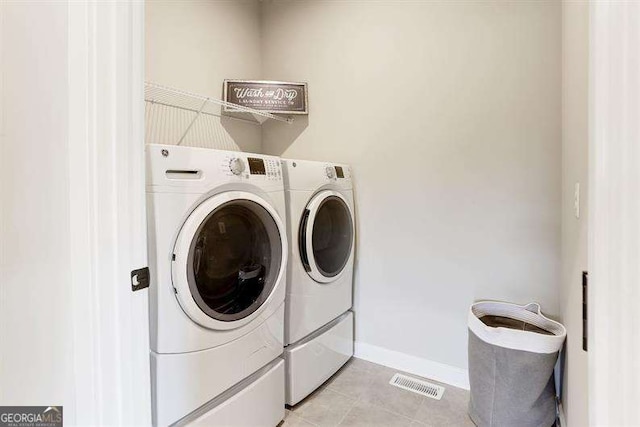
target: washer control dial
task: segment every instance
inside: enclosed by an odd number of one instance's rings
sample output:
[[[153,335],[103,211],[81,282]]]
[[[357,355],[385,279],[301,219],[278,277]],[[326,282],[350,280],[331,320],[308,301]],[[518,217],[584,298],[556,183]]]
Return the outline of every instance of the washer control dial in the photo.
[[[234,175],[238,175],[242,174],[245,170],[245,165],[241,158],[235,158],[230,160],[229,167],[231,171]]]
[[[329,166],[328,165],[325,169],[325,171],[327,178],[332,179],[336,178],[335,177],[335,170],[333,167]]]

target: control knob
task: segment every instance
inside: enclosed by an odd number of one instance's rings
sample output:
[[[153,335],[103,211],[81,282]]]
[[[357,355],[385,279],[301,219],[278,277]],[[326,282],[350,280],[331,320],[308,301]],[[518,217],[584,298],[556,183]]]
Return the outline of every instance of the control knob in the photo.
[[[234,175],[238,175],[242,174],[245,170],[245,166],[243,161],[241,160],[243,159],[235,158],[230,161],[229,166],[231,171]]]
[[[333,167],[329,166],[328,165],[325,169],[326,175],[329,179],[334,179],[335,177],[335,170]]]

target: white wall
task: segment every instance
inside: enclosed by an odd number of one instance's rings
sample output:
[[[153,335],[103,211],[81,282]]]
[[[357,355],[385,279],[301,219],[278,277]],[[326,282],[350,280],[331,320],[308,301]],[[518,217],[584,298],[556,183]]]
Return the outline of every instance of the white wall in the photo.
[[[563,405],[569,426],[588,426],[588,386],[587,353],[582,350],[582,271],[587,271],[588,173],[588,84],[589,62],[589,6],[587,1],[571,1],[563,0],[562,5],[562,46],[563,50],[562,155],[562,279],[560,289],[560,319],[567,328],[565,388],[563,398]],[[576,218],[574,211],[574,185],[580,182],[580,217]]]
[[[459,368],[467,368],[466,313],[472,300],[488,298],[520,302],[539,301],[548,314],[559,315],[561,158],[561,4],[553,1],[477,2],[473,1],[383,2],[277,1],[263,2],[263,78],[309,82],[310,115],[293,126],[269,125],[263,131],[263,151],[293,158],[340,161],[354,165],[358,233],[355,287],[356,339],[367,346],[369,354],[389,354],[385,349]]]
[[[223,80],[231,78],[242,79],[257,79],[261,77],[260,25],[260,7],[257,0],[227,0],[209,1],[193,0],[177,1],[147,0],[145,7],[146,55],[145,80],[207,96],[222,98]],[[261,148],[261,130],[259,125],[246,124],[227,118],[222,120],[209,116],[202,119],[181,145],[260,152]],[[152,127],[147,126],[147,142],[175,144],[183,128],[189,123],[188,116],[177,117],[174,111],[159,108],[153,111],[155,120]],[[181,130],[166,124],[170,120],[178,120]],[[148,120],[151,114],[147,111]]]
[[[67,137],[67,5],[63,3],[15,3],[0,2],[1,76],[0,189],[0,405],[64,405],[69,414],[73,413],[74,397],[67,384],[73,383],[72,337],[70,333],[72,316],[70,309],[72,298],[70,261],[69,192]]]

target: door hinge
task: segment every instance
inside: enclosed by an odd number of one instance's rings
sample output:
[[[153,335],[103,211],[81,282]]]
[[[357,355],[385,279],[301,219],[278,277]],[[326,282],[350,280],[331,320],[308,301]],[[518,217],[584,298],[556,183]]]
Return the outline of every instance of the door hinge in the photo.
[[[132,291],[140,290],[149,287],[150,279],[150,273],[148,267],[143,268],[131,271],[131,281]]]
[[[588,348],[588,285],[588,272],[583,270],[582,275],[582,338],[582,347],[585,352]]]

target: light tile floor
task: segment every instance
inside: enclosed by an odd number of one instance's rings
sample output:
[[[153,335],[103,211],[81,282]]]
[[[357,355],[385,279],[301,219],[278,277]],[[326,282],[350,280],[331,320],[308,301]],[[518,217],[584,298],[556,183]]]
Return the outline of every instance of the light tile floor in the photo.
[[[389,380],[399,371],[358,359],[352,358],[346,365],[315,392],[297,405],[287,409],[285,419],[279,426],[284,427],[315,426],[319,427],[332,426],[376,426],[395,427],[406,426],[417,427],[426,426],[473,427],[474,425],[467,415],[468,391],[447,385],[443,385],[446,389],[441,400],[436,400],[389,385]]]

